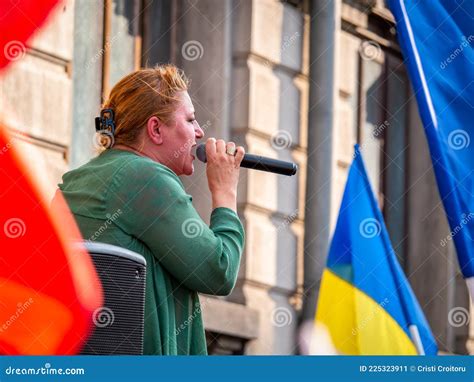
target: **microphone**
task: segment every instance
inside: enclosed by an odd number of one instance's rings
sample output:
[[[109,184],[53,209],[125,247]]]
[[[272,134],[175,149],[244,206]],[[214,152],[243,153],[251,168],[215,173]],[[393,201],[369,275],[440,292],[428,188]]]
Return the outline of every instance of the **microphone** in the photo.
[[[295,163],[278,160],[271,158],[265,157],[249,154],[245,154],[240,166],[242,167],[268,172],[289,176],[295,175],[299,167]],[[198,159],[202,162],[206,163],[207,161],[206,151],[204,142],[197,146],[196,151],[196,155]]]

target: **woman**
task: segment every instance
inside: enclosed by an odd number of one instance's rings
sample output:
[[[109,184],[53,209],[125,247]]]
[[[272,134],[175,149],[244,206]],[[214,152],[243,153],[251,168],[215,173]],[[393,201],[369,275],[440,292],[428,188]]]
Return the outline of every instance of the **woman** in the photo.
[[[244,243],[244,231],[236,211],[236,190],[244,149],[231,142],[209,138],[206,143],[208,185],[212,196],[212,211],[209,228],[202,220],[192,205],[192,197],[186,193],[178,175],[192,175],[194,157],[190,151],[205,135],[195,118],[193,105],[187,91],[188,81],[182,72],[171,64],[149,69],[139,70],[124,77],[112,90],[109,98],[102,107],[108,112],[108,127],[112,127],[113,136],[105,136],[113,145],[105,149],[100,155],[81,167],[65,174],[59,187],[75,217],[84,238],[117,245],[142,254],[147,262],[144,344],[144,354],[207,354],[205,337],[198,296],[198,292],[216,295],[229,295],[235,284]]]

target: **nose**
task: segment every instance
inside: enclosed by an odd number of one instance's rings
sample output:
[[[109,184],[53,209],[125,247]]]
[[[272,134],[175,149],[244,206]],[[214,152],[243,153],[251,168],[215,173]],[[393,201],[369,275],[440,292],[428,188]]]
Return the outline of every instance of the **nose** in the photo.
[[[204,132],[201,128],[198,122],[196,120],[195,124],[196,123],[195,133],[196,139],[200,139],[204,137]]]

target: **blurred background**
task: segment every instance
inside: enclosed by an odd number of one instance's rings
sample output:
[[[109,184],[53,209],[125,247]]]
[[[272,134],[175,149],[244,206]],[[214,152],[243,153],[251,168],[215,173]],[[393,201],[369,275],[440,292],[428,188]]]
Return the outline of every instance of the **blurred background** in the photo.
[[[223,298],[201,296],[210,354],[298,354],[298,325],[314,318],[319,285],[355,145],[359,143],[374,189],[379,198],[393,246],[426,315],[441,351],[461,354],[474,353],[474,326],[467,313],[459,321],[459,314],[469,310],[469,298],[457,262],[445,214],[436,185],[426,139],[398,45],[392,16],[383,0],[66,0],[53,14],[48,25],[25,47],[20,43],[8,53],[17,61],[0,81],[0,100],[5,121],[15,138],[12,143],[22,147],[51,198],[63,173],[88,161],[96,152],[94,119],[112,86],[123,76],[138,68],[169,62],[179,65],[192,80],[191,91],[198,121],[208,135],[244,144],[248,152],[295,162],[300,166],[296,177],[286,177],[243,169],[241,173],[238,209],[246,230],[246,245],[237,286],[230,296]],[[211,202],[203,163],[195,163],[196,173],[183,181],[203,219],[209,221]]]

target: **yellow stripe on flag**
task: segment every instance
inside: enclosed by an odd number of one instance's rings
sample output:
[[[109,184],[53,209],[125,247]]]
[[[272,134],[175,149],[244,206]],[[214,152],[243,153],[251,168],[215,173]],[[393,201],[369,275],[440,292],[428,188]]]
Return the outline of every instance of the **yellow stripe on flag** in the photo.
[[[416,355],[416,350],[413,343],[405,332],[383,307],[391,303],[388,299],[379,304],[363,292],[335,274],[327,268],[323,273],[316,317],[316,322],[324,324],[327,328],[336,349],[341,353],[349,355]]]

